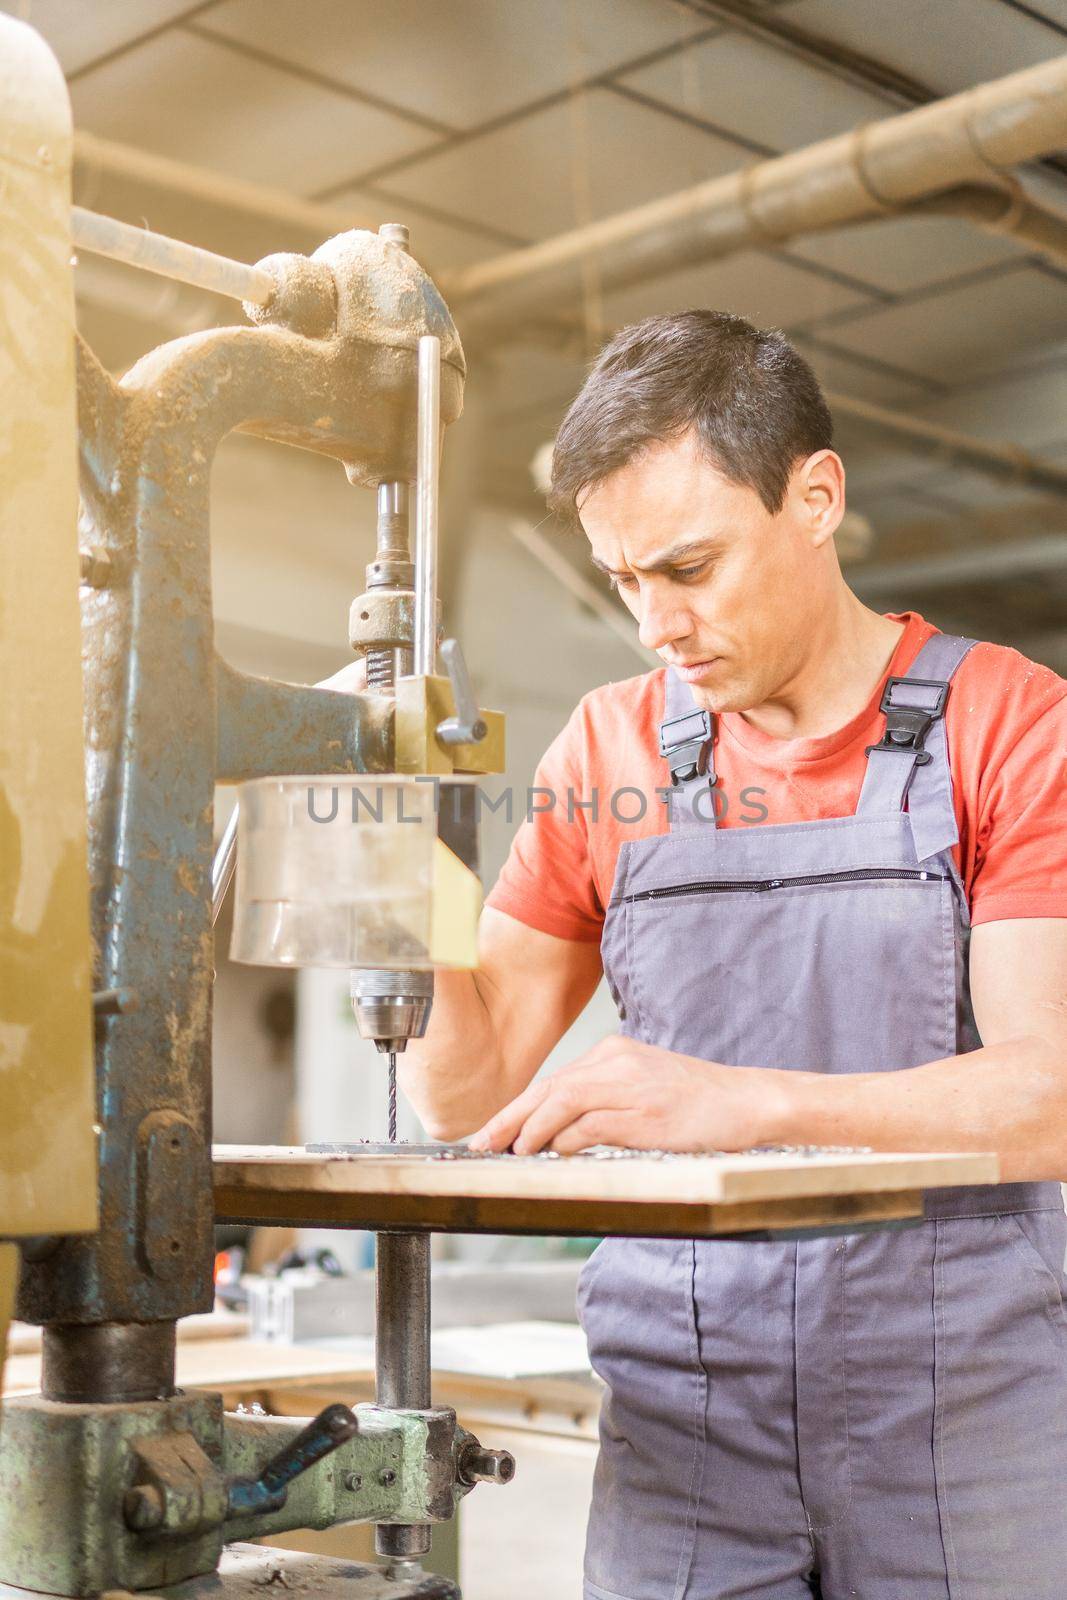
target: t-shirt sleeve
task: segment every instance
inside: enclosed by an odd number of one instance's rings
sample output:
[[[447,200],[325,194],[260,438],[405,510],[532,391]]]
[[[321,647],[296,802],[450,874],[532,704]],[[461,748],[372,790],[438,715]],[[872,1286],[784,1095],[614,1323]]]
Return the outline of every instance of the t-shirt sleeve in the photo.
[[[579,803],[586,793],[585,702],[578,706],[539,764],[531,790],[515,794],[517,803],[525,804],[525,813],[499,876],[485,903],[534,928],[563,939],[599,943],[605,913],[596,891],[590,857],[587,813]]]
[[[1067,916],[1067,687],[1048,673],[1061,690],[1025,723],[1001,759],[985,771],[969,876],[973,924],[1005,919]]]

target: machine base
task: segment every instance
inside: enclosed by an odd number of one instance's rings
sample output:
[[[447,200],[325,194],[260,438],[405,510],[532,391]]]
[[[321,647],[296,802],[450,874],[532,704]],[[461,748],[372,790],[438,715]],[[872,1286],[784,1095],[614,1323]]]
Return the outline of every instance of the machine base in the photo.
[[[384,1566],[368,1565],[341,1559],[240,1543],[225,1548],[218,1571],[144,1594],[172,1600],[264,1600],[264,1592],[281,1595],[290,1590],[313,1593],[317,1600],[412,1600],[461,1600],[460,1591],[451,1580],[428,1573],[413,1579],[393,1579]],[[27,1600],[43,1593],[0,1583],[0,1600]]]

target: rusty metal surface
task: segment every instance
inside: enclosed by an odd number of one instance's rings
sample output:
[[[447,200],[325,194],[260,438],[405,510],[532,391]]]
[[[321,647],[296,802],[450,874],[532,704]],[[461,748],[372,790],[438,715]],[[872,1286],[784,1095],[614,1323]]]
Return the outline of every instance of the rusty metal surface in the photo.
[[[337,289],[336,323],[318,343],[324,364],[317,387],[321,404],[308,414],[312,427],[301,417],[266,409],[239,419],[242,429],[343,459],[351,481],[371,488],[384,481],[416,479],[415,403],[418,338],[428,333],[437,336],[442,344],[441,424],[446,427],[460,415],[466,367],[461,345],[448,309],[437,288],[413,258],[372,231],[354,229],[326,241],[309,259],[330,269]],[[280,372],[292,392],[309,392],[307,372]],[[266,327],[292,338],[274,319],[285,303],[282,294],[265,312]]]
[[[189,1390],[162,1401],[108,1405],[54,1402],[35,1395],[9,1399],[5,1412],[0,1487],[0,1575],[6,1583],[57,1595],[90,1596],[113,1588],[150,1589],[213,1572],[228,1537],[260,1537],[295,1529],[325,1529],[345,1520],[391,1526],[451,1522],[457,1502],[472,1488],[468,1464],[482,1448],[447,1406],[408,1410],[361,1403],[354,1412],[333,1401],[314,1419],[223,1413],[220,1395]]]
[[[218,716],[217,779],[221,782],[241,782],[264,776],[308,773],[345,774],[387,770],[392,759],[393,709],[391,698],[371,695],[361,697],[258,678],[238,671],[220,659],[217,664]]]
[[[172,1322],[46,1326],[42,1341],[41,1390],[46,1400],[100,1404],[137,1403],[169,1397],[174,1391],[176,1324]]]
[[[16,1397],[5,1402],[0,1467],[0,1573],[6,1583],[59,1595],[89,1596],[114,1587],[142,1589],[213,1571],[222,1549],[222,1521],[201,1528],[186,1539],[146,1538],[123,1519],[123,1500],[137,1473],[137,1450],[151,1441],[183,1439],[200,1453],[209,1475],[220,1467],[223,1415],[220,1397],[197,1393],[139,1405],[105,1406],[50,1402],[38,1396]]]
[[[97,1117],[101,1126],[100,1235],[63,1244],[45,1260],[25,1267],[19,1309],[24,1320],[78,1323],[166,1320],[211,1307],[213,1243],[210,1152],[211,902],[212,817],[215,779],[300,767],[326,773],[392,766],[389,716],[381,699],[264,683],[215,662],[210,584],[209,488],[212,460],[221,439],[238,426],[336,456],[356,482],[414,475],[416,340],[431,328],[446,344],[443,417],[459,414],[463,358],[444,303],[416,264],[374,235],[356,232],[330,241],[313,257],[335,276],[338,320],[326,337],[307,337],[275,322],[196,333],[149,353],[115,386],[87,351],[81,358],[82,474],[91,538],[112,557],[115,577],[108,589],[83,591],[95,988],[133,990],[139,1008],[97,1020]]]

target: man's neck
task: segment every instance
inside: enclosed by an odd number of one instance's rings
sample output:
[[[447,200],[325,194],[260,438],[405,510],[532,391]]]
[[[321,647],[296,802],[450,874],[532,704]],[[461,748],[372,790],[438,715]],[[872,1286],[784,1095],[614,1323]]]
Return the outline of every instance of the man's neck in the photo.
[[[783,740],[826,736],[845,726],[864,710],[889,664],[905,625],[867,609],[843,583],[836,602],[815,633],[794,675],[775,695],[758,707],[744,713],[744,720],[763,733]]]

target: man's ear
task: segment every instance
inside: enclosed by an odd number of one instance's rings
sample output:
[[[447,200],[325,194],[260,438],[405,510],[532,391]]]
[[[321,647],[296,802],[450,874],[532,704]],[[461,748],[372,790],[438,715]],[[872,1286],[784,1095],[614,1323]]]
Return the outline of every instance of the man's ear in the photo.
[[[845,509],[845,469],[840,457],[832,450],[827,449],[815,453],[800,464],[795,473],[795,493],[800,503],[805,524],[814,548],[822,548],[832,539],[842,519]]]

